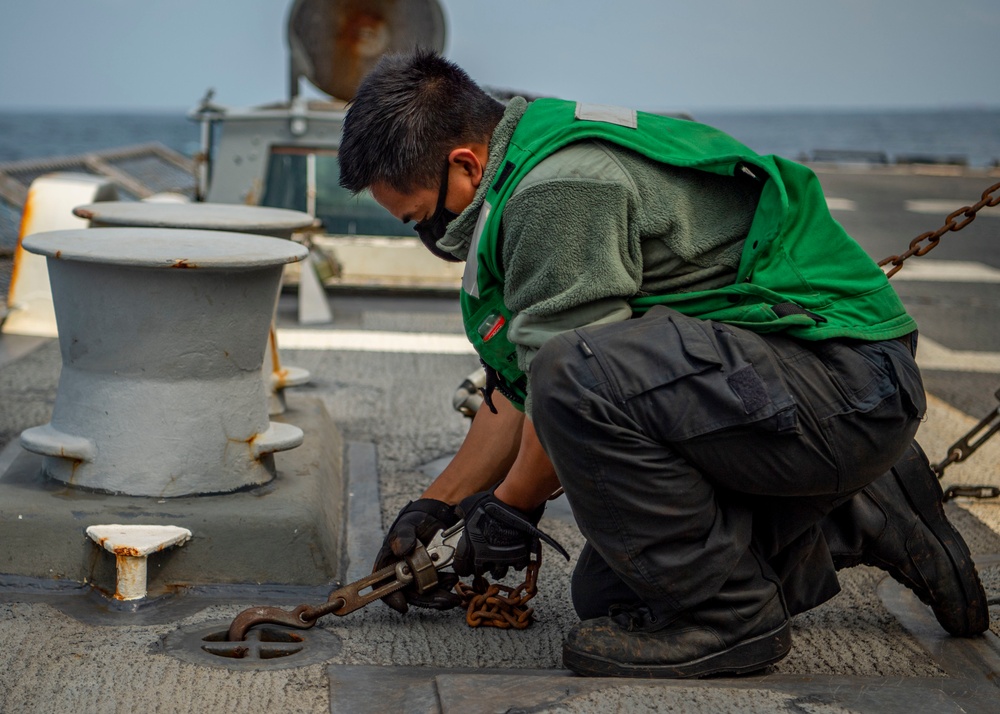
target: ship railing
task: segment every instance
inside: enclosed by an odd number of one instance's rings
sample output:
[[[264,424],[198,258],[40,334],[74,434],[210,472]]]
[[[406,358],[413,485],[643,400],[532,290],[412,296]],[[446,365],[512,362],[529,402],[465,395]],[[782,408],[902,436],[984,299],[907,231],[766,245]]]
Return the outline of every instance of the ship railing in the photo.
[[[161,193],[179,193],[193,200],[195,191],[195,160],[156,142],[77,154],[0,163],[0,255],[12,255],[17,243],[22,211],[31,183],[40,176],[56,172],[73,172],[105,177],[116,185],[120,200],[139,200]]]

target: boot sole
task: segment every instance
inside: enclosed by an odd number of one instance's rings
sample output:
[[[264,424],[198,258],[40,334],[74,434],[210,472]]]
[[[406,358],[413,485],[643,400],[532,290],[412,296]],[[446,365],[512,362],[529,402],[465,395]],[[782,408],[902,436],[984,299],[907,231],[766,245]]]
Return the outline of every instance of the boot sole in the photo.
[[[963,605],[967,614],[965,623],[946,625],[935,608],[935,613],[943,627],[953,636],[968,637],[980,634],[989,628],[989,614],[986,595],[968,547],[961,535],[948,520],[943,507],[942,494],[935,479],[933,489],[925,479],[904,480],[894,467],[893,476],[926,527],[932,532],[944,549],[952,565],[953,570],[965,596]],[[911,447],[916,453],[916,458],[922,460],[922,465],[927,462],[925,454],[915,441]],[[895,579],[907,585],[897,574],[894,568],[889,570]]]
[[[786,622],[768,633],[744,641],[726,650],[685,663],[659,665],[648,663],[636,664],[619,662],[574,649],[564,643],[563,654],[564,666],[576,673],[585,676],[647,678],[695,678],[724,673],[735,674],[744,674],[757,671],[784,658],[791,649],[790,623]]]

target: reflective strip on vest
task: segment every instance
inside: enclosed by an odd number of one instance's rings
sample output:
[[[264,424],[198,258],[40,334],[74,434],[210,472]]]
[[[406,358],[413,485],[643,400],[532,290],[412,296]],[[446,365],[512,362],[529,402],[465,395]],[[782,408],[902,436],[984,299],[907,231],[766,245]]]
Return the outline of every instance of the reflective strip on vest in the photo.
[[[623,107],[577,102],[575,112],[575,118],[579,120],[609,123],[627,128],[636,129],[638,125],[638,119],[636,110]]]
[[[463,291],[476,298],[480,298],[480,290],[478,282],[479,262],[478,250],[481,237],[492,209],[491,204],[485,199],[472,235],[462,282]]]

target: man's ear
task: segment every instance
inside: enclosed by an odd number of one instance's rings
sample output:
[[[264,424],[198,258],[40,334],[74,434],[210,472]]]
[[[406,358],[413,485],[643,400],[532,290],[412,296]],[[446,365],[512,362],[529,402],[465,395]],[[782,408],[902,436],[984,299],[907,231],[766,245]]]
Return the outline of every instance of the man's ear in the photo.
[[[453,167],[460,169],[474,187],[478,188],[481,182],[488,153],[485,149],[479,151],[479,147],[469,146],[464,146],[453,149],[450,153],[448,158]]]

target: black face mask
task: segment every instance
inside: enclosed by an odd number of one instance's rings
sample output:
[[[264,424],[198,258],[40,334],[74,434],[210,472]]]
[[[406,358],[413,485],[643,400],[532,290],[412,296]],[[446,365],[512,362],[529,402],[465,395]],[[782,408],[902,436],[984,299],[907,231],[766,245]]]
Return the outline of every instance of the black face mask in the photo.
[[[415,230],[423,243],[435,256],[450,262],[461,262],[461,259],[437,247],[437,243],[445,234],[448,224],[459,216],[444,206],[448,190],[449,164],[446,160],[445,168],[442,177],[436,208],[434,214],[428,218],[414,225]]]

